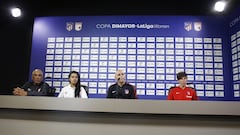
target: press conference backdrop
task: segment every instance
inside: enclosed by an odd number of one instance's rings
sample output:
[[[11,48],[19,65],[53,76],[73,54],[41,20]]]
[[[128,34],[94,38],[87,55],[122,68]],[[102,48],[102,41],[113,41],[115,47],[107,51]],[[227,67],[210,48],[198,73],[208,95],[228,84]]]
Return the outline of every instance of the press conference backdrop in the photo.
[[[228,26],[230,29],[230,30],[229,34],[231,38],[230,37],[229,46],[231,43],[231,50],[230,55],[231,53],[232,60],[230,65],[232,65],[232,72],[233,88],[234,94],[233,92],[233,97],[237,98],[239,101],[240,93],[240,9],[238,9],[229,17],[228,17],[230,21],[229,20]]]
[[[41,17],[35,18],[33,33],[30,72],[35,68],[39,68],[44,69],[46,80],[49,84],[57,88],[56,95],[59,93],[62,87],[68,85],[68,75],[70,71],[74,70],[79,72],[81,76],[81,83],[89,86],[89,98],[105,98],[109,86],[115,82],[114,75],[117,69],[123,69],[126,73],[126,80],[137,87],[137,94],[140,99],[159,99],[166,100],[169,87],[177,85],[176,74],[180,71],[186,71],[188,75],[188,80],[191,86],[195,87],[201,100],[239,100],[240,94],[239,84],[240,72],[240,31],[239,22],[236,20],[234,25],[230,27],[229,24],[236,17],[240,20],[238,11],[236,15],[231,17],[197,16],[72,16],[50,17]],[[232,32],[230,36],[228,32]]]

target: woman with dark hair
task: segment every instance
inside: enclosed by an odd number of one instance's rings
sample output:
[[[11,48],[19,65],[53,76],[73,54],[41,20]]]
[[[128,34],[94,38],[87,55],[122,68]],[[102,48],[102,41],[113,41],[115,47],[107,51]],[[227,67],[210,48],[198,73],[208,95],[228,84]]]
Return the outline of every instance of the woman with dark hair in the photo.
[[[88,96],[85,89],[82,87],[81,86],[80,81],[80,77],[79,73],[75,71],[71,71],[68,76],[69,81],[69,85],[66,86],[62,88],[61,92],[59,93],[58,97],[69,98],[88,98]]]

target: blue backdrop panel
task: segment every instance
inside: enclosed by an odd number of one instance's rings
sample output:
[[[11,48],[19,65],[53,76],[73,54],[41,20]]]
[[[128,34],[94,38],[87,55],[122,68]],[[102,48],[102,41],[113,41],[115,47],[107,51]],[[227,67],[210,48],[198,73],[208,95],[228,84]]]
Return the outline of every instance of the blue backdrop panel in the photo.
[[[229,54],[232,58],[232,60],[230,64],[231,65],[232,73],[231,79],[233,80],[232,86],[233,92],[234,90],[233,96],[235,100],[240,100],[240,64],[240,9],[237,9],[233,14],[228,17],[229,22],[227,24],[230,31],[228,36],[230,37],[228,45],[231,46],[231,50]]]
[[[231,51],[239,46],[239,31],[234,31],[230,36],[228,33],[231,18],[208,16],[68,16],[64,17],[40,17],[36,18],[34,23],[30,72],[35,68],[40,68],[44,70],[45,76],[52,79],[45,80],[51,85],[57,88],[57,94],[62,87],[68,84],[68,73],[73,70],[78,71],[81,75],[81,82],[89,87],[90,98],[105,98],[108,86],[115,83],[114,76],[116,69],[123,69],[126,73],[127,81],[137,87],[137,93],[139,98],[144,99],[161,99],[165,100],[170,87],[177,85],[176,76],[177,72],[185,71],[189,74],[188,79],[192,86],[196,88],[201,100],[236,100],[239,96],[239,85],[235,85],[239,79],[233,81],[233,76],[239,75],[239,57],[231,61],[236,52],[232,55]],[[230,41],[233,34],[238,35],[234,39]],[[236,45],[231,47],[230,43],[236,41]],[[232,64],[238,62],[233,69]],[[236,51],[239,55],[240,49]],[[237,89],[232,89],[234,85]],[[238,70],[235,71],[237,66]]]

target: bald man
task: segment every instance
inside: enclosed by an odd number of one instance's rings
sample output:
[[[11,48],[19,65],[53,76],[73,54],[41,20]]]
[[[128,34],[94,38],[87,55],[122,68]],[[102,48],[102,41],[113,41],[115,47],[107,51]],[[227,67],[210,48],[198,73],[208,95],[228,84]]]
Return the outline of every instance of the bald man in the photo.
[[[115,74],[115,77],[116,83],[112,85],[108,88],[107,98],[112,98],[129,99],[137,99],[136,91],[136,87],[126,82],[125,77],[126,77],[124,71],[122,70],[117,70]]]
[[[14,88],[13,90],[13,94],[19,96],[44,96],[48,94],[49,87],[49,83],[48,85],[47,83],[43,81],[43,74],[42,70],[38,69],[34,69],[32,72],[32,81],[26,82],[21,88],[19,87]]]

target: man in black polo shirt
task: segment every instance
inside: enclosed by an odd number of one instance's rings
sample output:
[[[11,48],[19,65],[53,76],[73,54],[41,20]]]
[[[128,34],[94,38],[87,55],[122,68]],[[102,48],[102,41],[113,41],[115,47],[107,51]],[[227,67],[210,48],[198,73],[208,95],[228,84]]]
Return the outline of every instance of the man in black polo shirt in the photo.
[[[33,70],[32,75],[32,81],[26,82],[21,88],[19,87],[14,88],[13,93],[14,95],[21,96],[46,96],[48,95],[49,85],[48,83],[47,85],[47,83],[43,81],[43,74],[42,70],[38,69],[34,69],[36,70]]]
[[[115,77],[116,83],[112,85],[108,88],[107,97],[108,98],[112,98],[129,99],[137,99],[136,91],[136,87],[130,84],[125,81],[125,74],[123,70],[117,70],[115,74]]]

